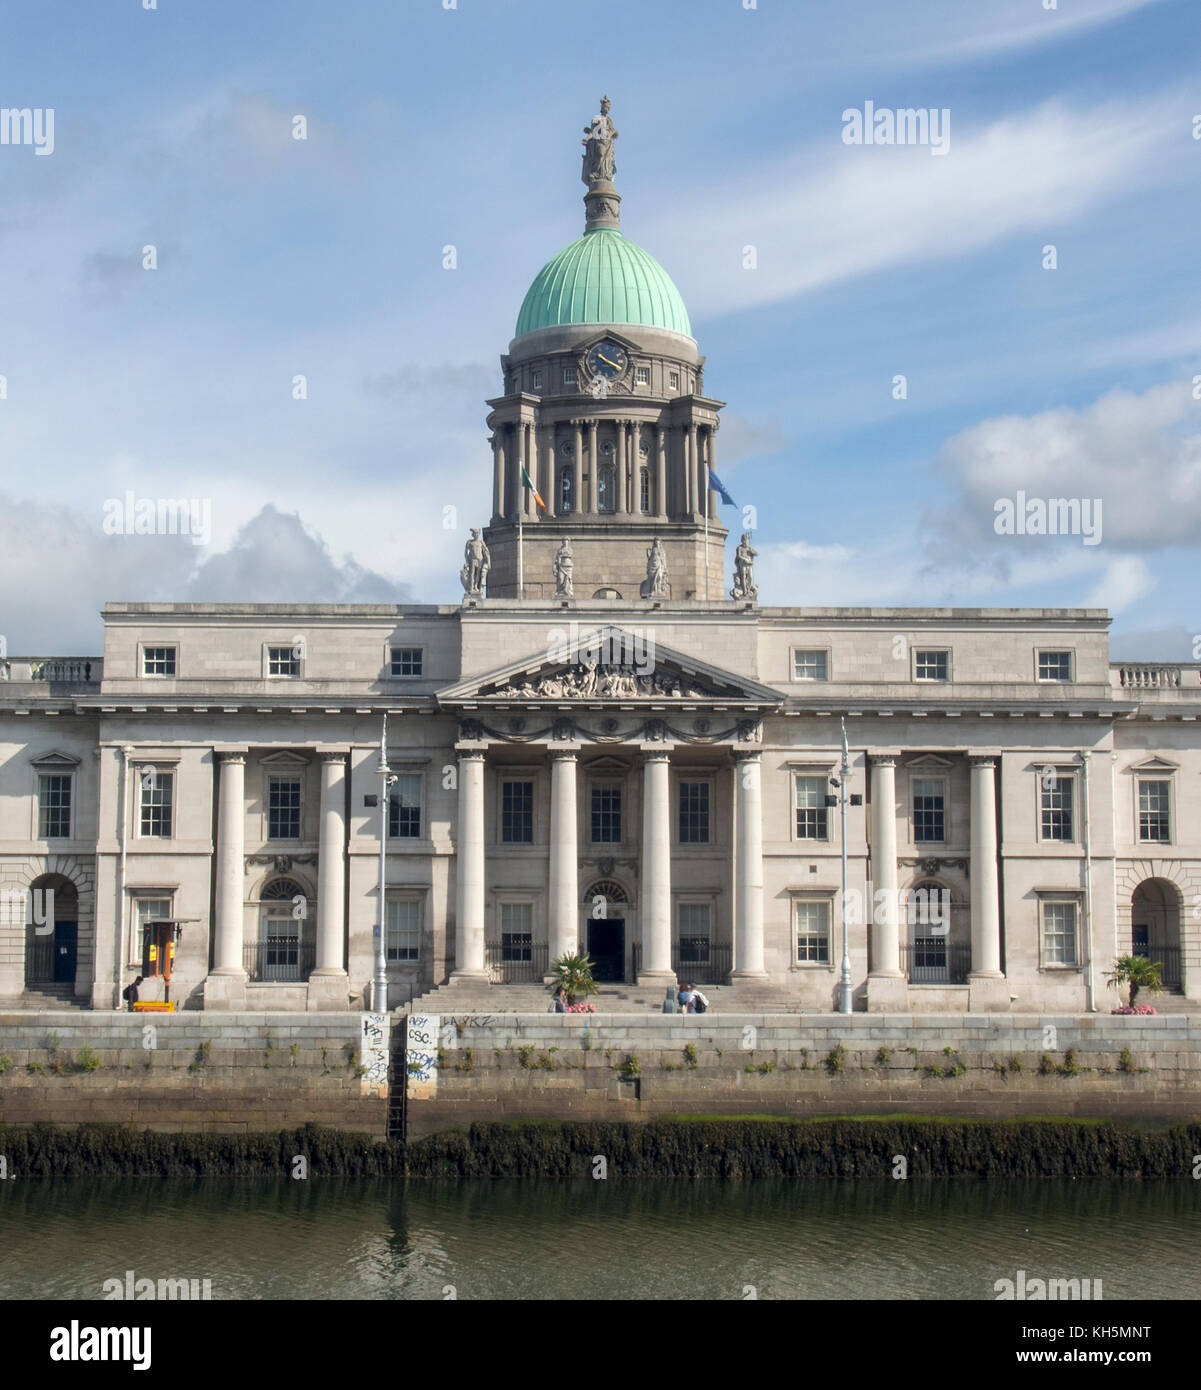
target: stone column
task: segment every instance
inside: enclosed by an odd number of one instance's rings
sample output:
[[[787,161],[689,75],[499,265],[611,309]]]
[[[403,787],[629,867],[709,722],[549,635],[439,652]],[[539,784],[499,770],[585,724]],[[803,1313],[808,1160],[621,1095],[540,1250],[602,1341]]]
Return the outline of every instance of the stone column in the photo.
[[[583,434],[581,420],[573,421],[574,444],[572,495],[572,513],[578,516],[584,510],[583,487]]]
[[[703,520],[709,505],[709,491],[705,453],[699,427],[695,424],[691,426],[696,477],[696,515],[698,520]]]
[[[345,859],[347,832],[345,811],[346,801],[346,754],[339,752],[322,752],[319,841],[316,961],[313,977],[336,977],[344,980],[345,896]]]
[[[718,510],[716,493],[711,488],[709,476],[709,471],[715,469],[715,452],[716,426],[710,426],[706,432],[706,460],[707,466],[704,477],[706,490],[705,494],[708,500],[710,520],[717,520],[719,515]]]
[[[619,516],[627,513],[627,491],[626,480],[627,458],[627,427],[625,421],[619,420],[615,422],[615,485],[614,512]]]
[[[996,761],[990,757],[979,757],[971,759],[971,881],[972,973],[1000,977],[1000,928],[995,777]]]
[[[662,426],[656,426],[654,498],[653,512],[658,520],[666,520],[668,512],[666,488],[666,432]]]
[[[589,487],[588,510],[589,514],[595,516],[599,513],[598,495],[599,461],[598,436],[598,423],[595,418],[588,421],[589,437]]]
[[[764,960],[763,890],[763,845],[761,779],[761,756],[759,752],[736,751],[735,756],[735,789],[737,832],[737,904],[735,978],[767,978]]]
[[[669,754],[665,749],[644,747],[643,840],[642,860],[643,876],[642,939],[642,959],[638,983],[674,982],[675,976],[671,964],[671,856]]]
[[[481,751],[460,751],[458,761],[458,792],[459,798],[457,843],[456,965],[450,980],[486,980],[484,907],[485,895],[484,782],[485,753]]]
[[[681,481],[681,510],[685,518],[691,519],[694,515],[692,501],[694,473],[690,448],[690,435],[687,427],[681,427],[679,432],[681,463],[679,474]]]
[[[219,769],[214,940],[214,964],[205,984],[205,1009],[236,1009],[244,1003],[247,975],[243,964],[245,799],[244,794],[245,755],[240,752],[217,753]]]
[[[504,452],[502,427],[498,426],[491,440],[494,457],[493,502],[493,518],[498,521],[503,519],[504,479]]]
[[[574,747],[569,751],[552,748],[550,824],[548,964],[564,954],[577,954],[579,929],[578,849],[577,842],[578,812],[577,804],[576,751]]]
[[[553,426],[543,426],[537,432],[540,466],[539,472],[542,482],[540,490],[547,507],[545,514],[547,518],[554,518],[558,512],[558,501],[556,492],[554,432]]]
[[[871,758],[872,843],[870,887],[875,894],[866,904],[866,912],[871,923],[873,965],[867,981],[868,1011],[905,1011],[908,1003],[908,982],[900,967],[900,921],[898,891],[895,755],[890,753],[874,753]]]

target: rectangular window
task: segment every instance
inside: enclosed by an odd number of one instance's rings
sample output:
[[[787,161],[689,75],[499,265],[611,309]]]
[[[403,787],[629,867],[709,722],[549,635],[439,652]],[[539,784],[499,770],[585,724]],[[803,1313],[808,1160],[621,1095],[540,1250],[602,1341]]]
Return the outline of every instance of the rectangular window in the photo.
[[[140,777],[140,835],[144,837],[170,838],[172,834],[173,787],[174,773],[149,771]]]
[[[596,843],[621,843],[621,813],[622,788],[618,785],[594,785],[591,790],[591,842]]]
[[[270,776],[268,780],[268,801],[267,840],[299,840],[301,836],[301,778],[293,776]]]
[[[828,653],[823,650],[796,650],[794,654],[794,680],[826,681],[828,677]]]
[[[635,373],[636,384],[641,385],[649,385],[650,381],[650,369],[647,367],[637,367]]]
[[[1170,825],[1169,806],[1170,784],[1168,780],[1154,779],[1140,779],[1138,784],[1139,806],[1139,841],[1165,843],[1170,840]]]
[[[706,782],[681,782],[679,788],[679,839],[681,844],[708,844],[710,837],[710,784]]]
[[[532,780],[506,781],[501,784],[501,843],[524,844],[533,843],[533,802],[534,784]]]
[[[392,647],[390,653],[390,676],[395,677],[420,677],[423,673],[423,649],[410,647]]]
[[[913,826],[913,838],[915,843],[945,843],[945,815],[946,787],[943,781],[935,779],[915,779],[912,784],[913,804],[912,820]]]
[[[290,916],[272,914],[266,917],[263,924],[265,952],[263,978],[275,982],[300,980],[300,927],[298,921]]]
[[[640,470],[639,478],[640,498],[639,504],[641,513],[650,513],[650,469],[644,465]]]
[[[70,838],[71,818],[71,787],[72,779],[70,774],[40,774],[38,780],[38,838]]]
[[[421,774],[399,774],[389,792],[389,826],[388,833],[390,838],[421,839]]]
[[[530,962],[532,958],[532,903],[502,903],[500,907],[502,956],[502,962]]]
[[[825,802],[827,791],[827,781],[826,777],[798,776],[796,780],[796,833],[798,840],[828,840],[828,812]]]
[[[295,647],[289,646],[269,646],[267,650],[268,662],[268,677],[295,678],[300,676],[300,657]]]
[[[573,366],[565,366],[563,369],[563,381],[565,385],[575,385],[577,382],[577,368]]]
[[[689,966],[710,964],[711,906],[707,903],[692,904],[681,903],[678,907],[679,968],[684,971]]]
[[[172,900],[168,897],[135,897],[132,927],[133,937],[130,947],[129,960],[142,962],[144,939],[143,930],[148,923],[168,920],[172,918]]]
[[[949,674],[949,654],[948,650],[923,649],[915,649],[914,658],[914,675],[916,680],[947,682]]]
[[[675,390],[679,388],[680,380],[678,371],[673,371],[669,373],[669,388]]]
[[[143,676],[172,677],[176,676],[176,648],[172,646],[143,647]]]
[[[829,901],[797,901],[795,905],[796,963],[829,963]]]
[[[1050,965],[1075,966],[1077,962],[1076,938],[1077,934],[1077,903],[1069,901],[1045,901],[1043,905],[1044,963]]]
[[[421,931],[422,905],[420,900],[388,899],[387,910],[386,958],[390,962],[413,962],[418,961]]]
[[[1072,678],[1071,668],[1072,662],[1072,655],[1070,651],[1049,651],[1039,650],[1038,655],[1038,681],[1070,682]]]
[[[532,373],[532,389],[539,392],[542,388],[542,374],[539,370]]]
[[[1040,781],[1040,810],[1041,838],[1045,841],[1073,842],[1074,838],[1074,779],[1069,776],[1044,777]]]

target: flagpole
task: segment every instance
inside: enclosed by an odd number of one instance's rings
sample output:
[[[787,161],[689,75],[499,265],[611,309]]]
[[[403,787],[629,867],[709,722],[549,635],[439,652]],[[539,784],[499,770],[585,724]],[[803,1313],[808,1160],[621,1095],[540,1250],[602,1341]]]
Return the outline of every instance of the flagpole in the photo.
[[[710,598],[708,536],[708,516],[710,487],[708,466],[706,466],[706,485],[703,493],[704,527],[704,559],[705,581],[705,598],[707,602]]]
[[[519,598],[524,599],[523,556],[523,529],[524,495],[523,491],[518,519],[518,576]]]

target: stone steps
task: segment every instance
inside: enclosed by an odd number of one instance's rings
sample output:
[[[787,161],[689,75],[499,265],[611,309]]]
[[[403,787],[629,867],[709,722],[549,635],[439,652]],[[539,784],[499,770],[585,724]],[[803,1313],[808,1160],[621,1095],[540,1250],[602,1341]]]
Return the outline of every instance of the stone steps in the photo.
[[[547,986],[532,984],[489,984],[457,982],[440,986],[414,999],[398,1011],[408,1013],[449,1014],[497,1014],[546,1012],[550,997]],[[796,996],[784,987],[738,984],[700,986],[714,1011],[728,1013],[799,1013]],[[589,998],[598,1013],[661,1013],[665,990],[636,984],[603,985],[599,993]]]
[[[90,1009],[90,1001],[84,996],[75,996],[72,984],[45,984],[26,989],[22,994],[0,1000],[0,1008],[19,1012],[32,1011],[58,1011],[66,1009]]]

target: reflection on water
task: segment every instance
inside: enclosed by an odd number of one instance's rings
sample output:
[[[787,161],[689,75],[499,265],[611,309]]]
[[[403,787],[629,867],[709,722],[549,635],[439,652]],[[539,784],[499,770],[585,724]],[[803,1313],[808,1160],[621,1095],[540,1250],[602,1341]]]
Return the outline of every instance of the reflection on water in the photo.
[[[460,1299],[740,1299],[752,1285],[760,1298],[992,1299],[994,1281],[1025,1269],[1030,1276],[1103,1279],[1105,1299],[1179,1297],[1194,1284],[1201,1183],[1103,1180],[1012,1180],[671,1182],[666,1180],[452,1181],[60,1179],[0,1182],[0,1298],[96,1298],[109,1277],[210,1278],[214,1298],[440,1299],[452,1286]]]

